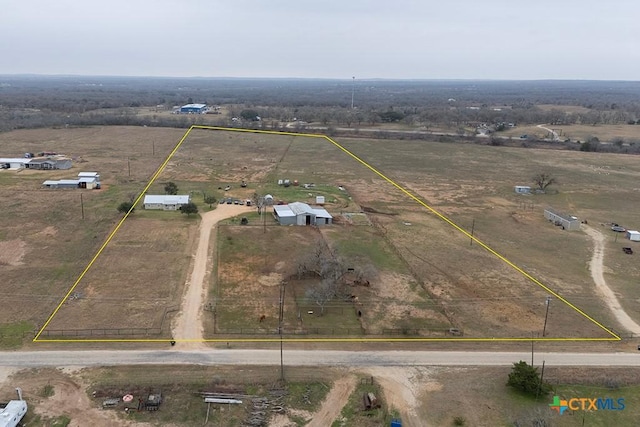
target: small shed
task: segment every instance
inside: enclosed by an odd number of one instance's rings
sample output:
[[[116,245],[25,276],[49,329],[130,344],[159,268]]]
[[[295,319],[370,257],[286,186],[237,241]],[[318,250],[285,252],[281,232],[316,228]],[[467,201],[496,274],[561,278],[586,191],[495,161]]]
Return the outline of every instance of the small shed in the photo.
[[[640,241],[640,232],[635,230],[627,230],[626,232],[626,236],[629,240],[634,241]]]
[[[544,214],[545,218],[556,225],[560,226],[566,230],[580,230],[580,222],[578,218],[574,216],[564,214],[556,211],[551,208],[544,209]]]
[[[316,196],[316,204],[319,205],[324,205],[325,203],[325,196]]]
[[[517,185],[515,186],[514,187],[515,193],[520,194],[530,194],[531,192],[531,187],[529,186],[525,186]]]
[[[78,172],[79,184],[79,188],[96,189],[100,189],[100,175],[96,172]]]

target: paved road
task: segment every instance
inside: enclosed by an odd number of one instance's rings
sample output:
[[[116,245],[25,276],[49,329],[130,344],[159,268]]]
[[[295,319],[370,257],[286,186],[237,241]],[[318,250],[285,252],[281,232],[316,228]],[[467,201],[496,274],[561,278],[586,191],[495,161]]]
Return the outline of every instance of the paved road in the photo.
[[[221,349],[184,351],[168,349],[166,350],[131,350],[107,351],[99,350],[77,351],[21,351],[0,353],[0,367],[24,368],[41,367],[78,367],[155,364],[239,365],[280,365],[280,350],[259,350]],[[284,350],[284,364],[290,366],[338,366],[361,367],[386,366],[508,366],[521,360],[531,362],[531,352],[474,352],[452,351],[380,351]],[[640,366],[640,354],[630,353],[551,353],[535,352],[535,363],[539,364],[544,360],[548,366]]]

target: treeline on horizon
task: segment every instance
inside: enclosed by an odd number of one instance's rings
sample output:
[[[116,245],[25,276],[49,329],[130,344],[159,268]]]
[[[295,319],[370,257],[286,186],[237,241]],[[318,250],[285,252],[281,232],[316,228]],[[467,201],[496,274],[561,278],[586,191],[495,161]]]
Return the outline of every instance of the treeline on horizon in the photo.
[[[188,127],[199,120],[195,117],[156,115],[137,116],[136,109],[144,107],[156,107],[163,111],[191,102],[225,106],[232,116],[241,117],[249,110],[262,118],[259,126],[275,129],[290,121],[318,123],[329,128],[371,126],[386,122],[399,122],[428,129],[440,126],[453,129],[471,126],[480,123],[496,126],[509,123],[520,124],[638,124],[640,117],[640,82],[560,80],[525,81],[409,80],[364,80],[196,78],[0,75],[0,131],[27,128],[96,125],[134,125]],[[220,126],[239,125],[227,117],[208,121]],[[562,106],[583,107],[567,112]],[[257,123],[244,123],[243,126],[256,127]],[[540,107],[557,104],[558,108]]]

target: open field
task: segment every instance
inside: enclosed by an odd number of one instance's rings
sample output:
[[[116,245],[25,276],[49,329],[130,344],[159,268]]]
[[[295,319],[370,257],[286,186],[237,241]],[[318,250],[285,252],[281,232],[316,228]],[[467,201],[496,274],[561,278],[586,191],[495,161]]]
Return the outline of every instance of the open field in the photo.
[[[279,282],[291,278],[300,252],[320,238],[355,266],[372,264],[380,274],[368,287],[351,287],[360,305],[333,300],[324,316],[305,318],[314,302],[304,299],[309,282],[291,282],[285,297],[285,326],[293,332],[303,327],[319,329],[336,325],[361,331],[392,329],[410,335],[456,327],[467,337],[528,337],[542,332],[547,293],[324,139],[200,130],[193,131],[149,192],[162,192],[162,182],[173,181],[202,206],[202,193],[247,198],[254,193],[272,193],[275,200],[308,202],[324,194],[337,225],[318,230],[273,226],[272,218],[249,215],[250,226],[243,227],[231,220],[218,236],[218,254],[209,293],[220,299],[209,302],[223,308],[206,322],[208,331],[243,328],[272,333],[277,318]],[[345,147],[465,229],[474,228],[474,235],[605,325],[617,327],[597,295],[586,267],[590,257],[590,242],[582,232],[565,232],[543,220],[542,211],[547,205],[588,220],[593,226],[614,221],[635,228],[639,167],[631,156],[405,141],[339,139]],[[4,324],[25,321],[40,326],[95,253],[119,218],[115,206],[140,190],[182,134],[180,130],[141,128],[87,128],[12,132],[0,136],[4,152],[15,153],[44,149],[66,152],[86,161],[67,171],[0,171],[0,191],[9,204],[2,214],[9,227],[3,228],[0,242],[14,254],[0,265],[5,290],[16,304],[0,314]],[[51,323],[51,329],[82,328],[157,328],[169,310],[179,304],[198,220],[174,213],[138,211],[129,218],[81,282],[73,299],[65,303]],[[610,241],[605,261],[614,290],[626,296],[622,304],[633,319],[640,320],[635,283],[640,273],[621,250],[622,241]],[[606,333],[567,305],[554,299],[551,303],[546,331],[548,337],[607,337]],[[98,170],[103,177],[103,190],[84,192],[85,220],[79,218],[78,191],[43,191],[39,184],[45,179],[75,176],[79,170]],[[516,196],[512,185],[530,184],[531,176],[544,170],[559,179],[557,194]],[[317,185],[307,189],[274,185],[279,178]],[[247,180],[247,188],[239,188],[239,181]],[[231,184],[228,194],[219,188]]]
[[[557,132],[561,140],[569,139],[572,141],[585,141],[592,137],[596,137],[603,142],[608,142],[620,137],[627,142],[633,142],[637,143],[640,139],[640,126],[627,124],[609,125],[599,124],[597,125],[577,124],[571,125],[544,125],[544,126]],[[537,138],[550,138],[549,132],[534,125],[518,126],[498,133],[499,136],[508,136],[517,138],[524,134]]]

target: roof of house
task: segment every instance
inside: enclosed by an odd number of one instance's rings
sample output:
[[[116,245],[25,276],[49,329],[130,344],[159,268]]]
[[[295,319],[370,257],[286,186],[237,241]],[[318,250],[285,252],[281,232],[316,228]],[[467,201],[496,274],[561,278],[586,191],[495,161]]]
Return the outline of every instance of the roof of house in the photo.
[[[143,204],[161,204],[165,205],[180,204],[185,204],[189,203],[190,195],[145,195]]]
[[[79,172],[78,175],[78,177],[99,177],[99,176],[98,172]]]

